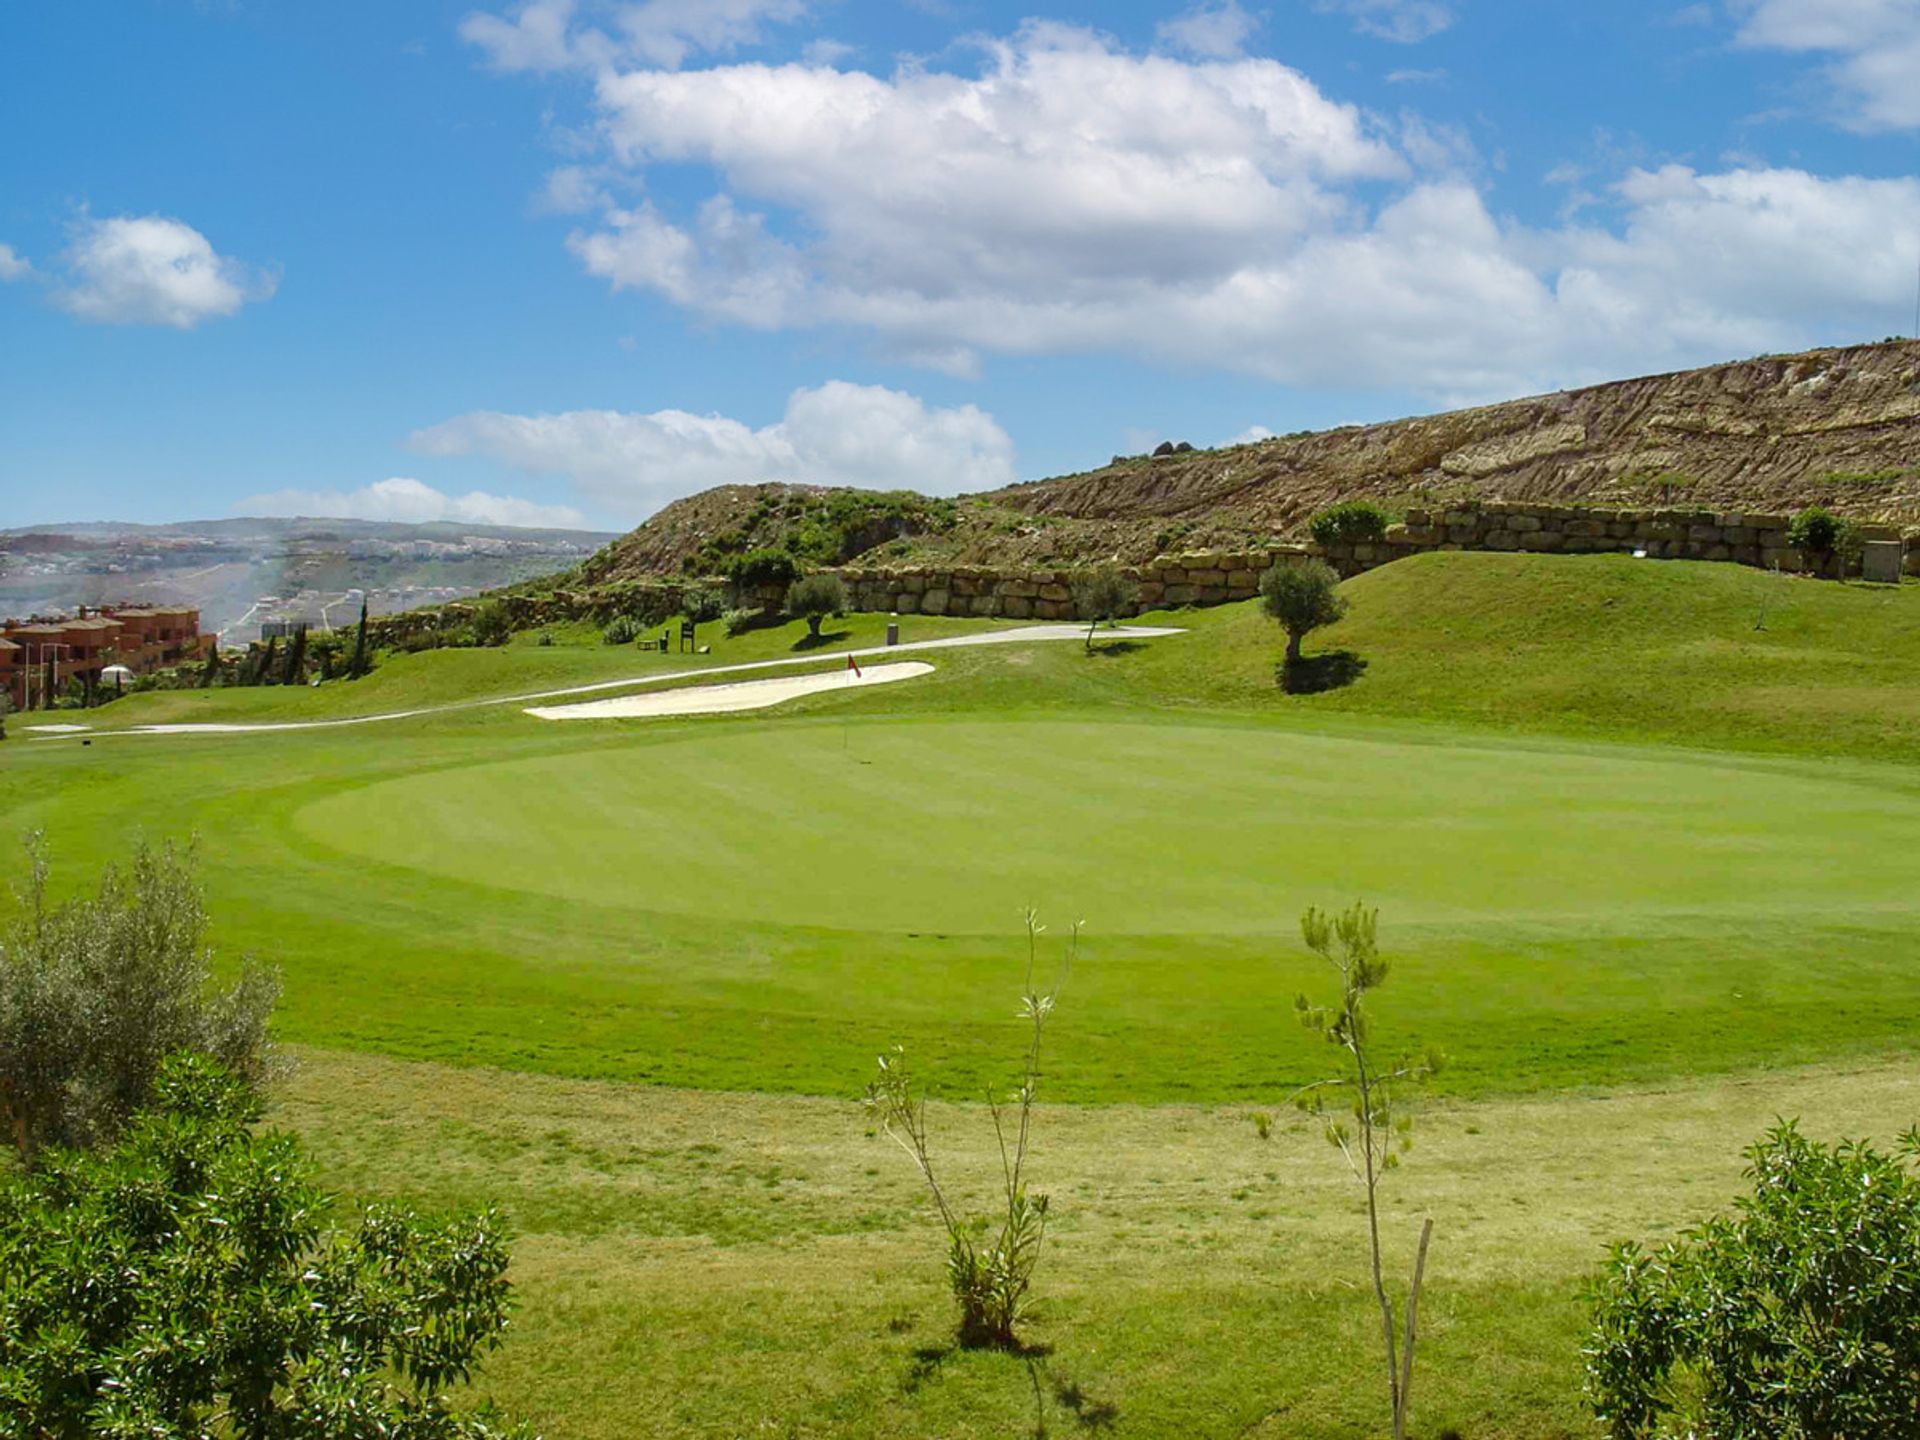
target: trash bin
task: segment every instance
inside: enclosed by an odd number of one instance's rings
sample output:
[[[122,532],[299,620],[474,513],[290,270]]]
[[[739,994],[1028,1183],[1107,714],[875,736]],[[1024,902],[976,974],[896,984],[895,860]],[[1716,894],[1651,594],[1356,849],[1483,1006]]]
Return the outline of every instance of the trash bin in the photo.
[[[888,648],[899,644],[899,626],[897,621],[890,621],[887,626],[885,643]]]

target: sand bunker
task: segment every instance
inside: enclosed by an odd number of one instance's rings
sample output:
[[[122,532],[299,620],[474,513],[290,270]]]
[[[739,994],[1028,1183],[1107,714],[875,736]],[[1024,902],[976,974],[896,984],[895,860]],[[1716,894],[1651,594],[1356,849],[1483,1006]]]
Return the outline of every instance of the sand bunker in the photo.
[[[524,713],[549,720],[664,717],[737,712],[765,708],[810,694],[829,693],[897,682],[932,673],[934,667],[921,661],[868,666],[859,672],[847,670],[687,688],[558,706],[528,708]]]

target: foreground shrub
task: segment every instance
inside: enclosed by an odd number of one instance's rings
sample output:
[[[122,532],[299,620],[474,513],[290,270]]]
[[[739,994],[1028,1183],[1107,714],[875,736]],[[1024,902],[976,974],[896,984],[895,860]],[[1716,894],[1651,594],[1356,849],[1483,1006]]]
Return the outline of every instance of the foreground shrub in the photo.
[[[1265,612],[1282,626],[1288,636],[1284,661],[1290,667],[1300,663],[1302,641],[1311,631],[1336,623],[1346,612],[1346,601],[1339,591],[1339,575],[1323,561],[1312,559],[1301,562],[1276,561],[1263,574],[1259,588]]]
[[[54,906],[47,897],[49,866],[41,840],[31,838],[29,878],[18,914],[0,945],[0,1120],[8,1140],[29,1163],[45,1146],[90,1146],[110,1139],[133,1113],[148,1102],[164,1058],[181,1049],[203,1053],[251,1083],[264,1079],[271,1061],[266,1029],[279,984],[272,972],[249,965],[230,986],[215,985],[205,912],[190,850],[139,848],[127,869],[108,868],[95,895]]]
[[[643,632],[642,622],[634,616],[626,614],[617,616],[604,627],[601,638],[605,645],[627,645],[635,642]]]
[[[1005,1104],[990,1096],[989,1105],[1002,1163],[1004,1209],[973,1220],[958,1213],[935,1174],[923,1098],[918,1094],[902,1047],[878,1058],[878,1076],[869,1086],[865,1103],[887,1137],[901,1147],[921,1174],[939,1213],[948,1238],[947,1276],[959,1313],[957,1333],[963,1347],[1017,1349],[1019,1324],[1029,1312],[1031,1283],[1040,1258],[1049,1212],[1049,1197],[1028,1190],[1026,1176],[1044,1033],[1077,950],[1079,924],[1073,927],[1052,986],[1044,992],[1036,990],[1034,976],[1042,927],[1031,911],[1025,918],[1029,944],[1020,1015],[1029,1027],[1022,1079]]]
[[[681,613],[697,624],[710,622],[720,618],[724,608],[724,598],[720,592],[709,587],[695,586],[684,591],[681,600]]]
[[[1309,533],[1314,541],[1324,545],[1375,541],[1383,538],[1392,518],[1388,511],[1375,502],[1367,500],[1355,500],[1338,503],[1316,512],[1308,522]]]
[[[1593,1328],[1585,1353],[1587,1399],[1617,1440],[1662,1436],[1787,1438],[1909,1436],[1920,1432],[1920,1187],[1914,1173],[1920,1135],[1910,1130],[1891,1157],[1858,1140],[1829,1147],[1804,1138],[1793,1123],[1782,1123],[1746,1152],[1753,1193],[1736,1200],[1734,1216],[1714,1218],[1651,1253],[1630,1242],[1615,1247],[1592,1288]]]
[[[429,1223],[403,1211],[370,1207],[348,1229],[325,1230],[326,1201],[307,1178],[293,1140],[251,1131],[260,1107],[245,1083],[202,1058],[169,1059],[155,1080],[151,1107],[135,1118],[115,1147],[97,1155],[51,1151],[44,1166],[0,1182],[0,1434],[43,1437],[390,1437],[394,1440],[473,1440],[503,1434],[486,1419],[457,1414],[442,1395],[447,1386],[467,1380],[478,1356],[497,1344],[508,1317],[507,1252],[494,1215]]]
[[[1403,1440],[1407,1432],[1419,1299],[1433,1221],[1423,1223],[1403,1313],[1404,1330],[1397,1339],[1395,1307],[1385,1285],[1377,1199],[1379,1184],[1411,1145],[1411,1120],[1396,1110],[1396,1090],[1434,1075],[1443,1063],[1436,1051],[1417,1059],[1383,1062],[1374,1048],[1368,998],[1387,978],[1389,963],[1378,954],[1376,912],[1357,904],[1335,917],[1310,908],[1300,921],[1304,943],[1338,974],[1341,997],[1332,1007],[1312,1004],[1303,993],[1295,1001],[1300,1022],[1340,1053],[1340,1072],[1297,1093],[1296,1104],[1322,1118],[1326,1138],[1338,1148],[1365,1192],[1372,1290],[1381,1315],[1393,1437]]]
[[[736,637],[745,633],[751,629],[758,623],[760,616],[759,612],[753,609],[744,607],[727,609],[721,618],[726,634],[730,637]]]
[[[844,584],[839,576],[830,572],[819,572],[794,581],[787,591],[786,608],[789,614],[806,619],[811,637],[819,637],[822,622],[827,616],[842,614],[848,604]]]
[[[1071,591],[1079,617],[1088,622],[1087,647],[1090,652],[1095,625],[1102,622],[1112,623],[1119,616],[1132,614],[1138,606],[1139,588],[1133,579],[1109,563],[1076,572],[1072,578]]]

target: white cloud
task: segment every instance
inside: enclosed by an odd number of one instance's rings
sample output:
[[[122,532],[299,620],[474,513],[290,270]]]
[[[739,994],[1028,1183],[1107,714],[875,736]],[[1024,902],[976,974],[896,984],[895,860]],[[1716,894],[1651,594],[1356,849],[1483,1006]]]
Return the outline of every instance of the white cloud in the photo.
[[[705,318],[761,329],[850,328],[873,337],[887,354],[965,376],[984,354],[1105,353],[1244,372],[1325,389],[1412,389],[1439,400],[1476,399],[1895,329],[1912,307],[1910,235],[1920,220],[1920,180],[1870,181],[1724,162],[1716,172],[1638,170],[1616,155],[1584,187],[1556,227],[1525,226],[1493,210],[1475,180],[1482,170],[1464,136],[1406,115],[1394,126],[1327,97],[1303,75],[1269,58],[1202,62],[1131,53],[1088,31],[1035,23],[988,47],[977,74],[908,67],[888,77],[805,66],[724,65],[683,71],[608,70],[594,91],[605,168],[633,185],[655,164],[705,168],[716,191],[687,212],[658,201],[605,205],[567,240],[585,269],[617,289],[654,293]]]
[[[1224,443],[1228,446],[1234,446],[1248,444],[1275,437],[1277,432],[1264,425],[1256,424],[1247,427]]]
[[[1419,43],[1450,27],[1456,19],[1452,7],[1440,0],[1315,0],[1315,8],[1323,13],[1340,13],[1353,17],[1356,30],[1403,45]]]
[[[9,283],[27,278],[35,273],[33,267],[25,257],[20,255],[9,245],[0,244],[0,283]]]
[[[413,449],[435,456],[483,455],[528,473],[567,475],[615,514],[639,519],[672,498],[718,485],[779,481],[885,488],[908,487],[935,494],[998,487],[1015,479],[1012,442],[991,416],[971,405],[933,409],[914,396],[885,388],[835,381],[793,392],[780,422],[758,428],[724,416],[665,410],[649,413],[598,410],[532,415],[474,412],[416,432],[409,440]]]
[[[1241,54],[1247,42],[1259,28],[1259,21],[1233,0],[1218,0],[1214,3],[1196,4],[1181,14],[1156,26],[1156,39],[1160,45],[1198,57],[1220,59],[1236,57]]]
[[[1842,119],[1862,130],[1920,129],[1920,0],[1733,0],[1743,22],[1737,38],[1743,45],[1801,53],[1823,53],[1836,57],[1826,71]]]
[[[469,14],[458,29],[464,39],[484,50],[492,67],[505,71],[549,72],[576,67],[592,69],[618,63],[641,63],[674,67],[698,52],[728,52],[761,42],[766,24],[794,22],[808,14],[806,0],[641,0],[637,3],[603,3],[582,9],[576,0],[526,0],[506,17],[484,13]],[[576,26],[584,14],[602,23]]]
[[[477,491],[451,496],[410,477],[394,477],[350,491],[290,489],[254,496],[239,502],[235,515],[358,519],[419,524],[439,521],[539,528],[576,528],[584,523],[580,512],[565,505],[544,505],[518,498]]]
[[[124,217],[82,220],[65,255],[66,283],[54,293],[58,305],[84,320],[113,324],[155,324],[190,329],[208,319],[234,314],[246,303],[271,297],[278,280],[273,276],[217,254],[203,234],[181,221],[160,216]]]

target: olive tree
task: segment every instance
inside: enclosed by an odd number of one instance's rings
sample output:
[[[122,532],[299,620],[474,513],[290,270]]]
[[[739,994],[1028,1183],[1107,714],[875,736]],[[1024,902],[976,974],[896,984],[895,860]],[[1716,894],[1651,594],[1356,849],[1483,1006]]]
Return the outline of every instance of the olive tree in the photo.
[[[1628,1242],[1615,1246],[1592,1287],[1593,1327],[1584,1351],[1588,1402],[1616,1440],[1649,1440],[1653,1437],[1792,1437],[1911,1436],[1920,1432],[1920,1180],[1920,1134],[1909,1130],[1890,1155],[1858,1140],[1830,1146],[1809,1140],[1791,1122],[1779,1124],[1747,1152],[1751,1193],[1736,1200],[1733,1215],[1716,1217],[1653,1250]]]
[[[1259,583],[1263,606],[1267,614],[1281,625],[1287,634],[1286,663],[1290,668],[1301,661],[1301,643],[1311,631],[1336,623],[1346,612],[1346,601],[1339,591],[1339,576],[1325,561],[1310,559],[1300,563],[1276,562],[1268,568]]]
[[[94,894],[55,905],[48,895],[49,867],[44,843],[37,835],[29,838],[30,869],[17,913],[0,937],[0,1130],[29,1164],[47,1146],[87,1146],[111,1139],[130,1115],[148,1101],[164,1058],[179,1050],[201,1052],[252,1083],[265,1079],[273,1062],[266,1029],[279,987],[273,972],[248,964],[228,984],[217,983],[206,937],[208,923],[190,850],[137,848],[127,868],[109,867]]]
[[[1076,572],[1072,578],[1071,591],[1079,618],[1088,621],[1087,648],[1091,652],[1095,626],[1102,622],[1110,623],[1121,616],[1133,613],[1138,603],[1139,590],[1135,581],[1111,563],[1105,563]]]
[[[244,1081],[201,1057],[179,1055],[160,1067],[148,1101],[111,1147],[98,1152],[49,1151],[42,1165],[0,1178],[0,1435],[42,1437],[184,1437],[484,1440],[509,1434],[487,1416],[449,1403],[448,1388],[468,1380],[478,1357],[498,1343],[509,1316],[508,1250],[493,1213],[433,1220],[388,1207],[369,1207],[337,1227],[292,1138],[257,1131],[259,1097]]]
[[[807,619],[810,637],[819,637],[822,622],[827,616],[842,614],[848,605],[845,587],[838,574],[823,571],[801,577],[792,583],[787,592],[786,607],[789,614]]]
[[[1396,1091],[1436,1074],[1444,1061],[1436,1050],[1414,1059],[1382,1061],[1374,1044],[1367,997],[1387,979],[1389,964],[1378,952],[1376,912],[1358,904],[1335,916],[1310,907],[1300,921],[1304,943],[1338,975],[1340,997],[1334,1005],[1316,1005],[1302,993],[1295,1001],[1300,1022],[1339,1053],[1339,1073],[1297,1092],[1294,1103],[1322,1118],[1326,1138],[1338,1148],[1365,1192],[1372,1291],[1381,1316],[1393,1436],[1404,1440],[1409,1415],[1418,1304],[1433,1222],[1429,1216],[1423,1223],[1401,1321],[1397,1326],[1394,1304],[1385,1282],[1378,1202],[1379,1185],[1411,1145],[1411,1119],[1396,1108]]]

